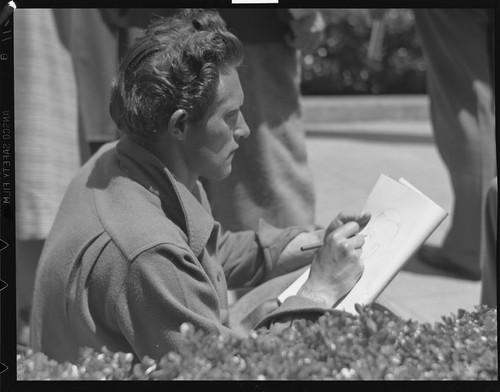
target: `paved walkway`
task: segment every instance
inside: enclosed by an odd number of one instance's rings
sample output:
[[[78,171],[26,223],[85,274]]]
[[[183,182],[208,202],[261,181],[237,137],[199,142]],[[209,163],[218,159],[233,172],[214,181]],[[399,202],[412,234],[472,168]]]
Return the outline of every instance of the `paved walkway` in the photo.
[[[307,132],[307,144],[310,166],[313,172],[317,197],[316,219],[319,224],[326,225],[341,211],[361,210],[370,191],[381,173],[397,178],[404,177],[450,213],[453,200],[448,175],[435,147],[430,124],[427,116],[428,101],[426,96],[401,96],[379,97],[304,97],[304,116]],[[378,300],[403,317],[425,322],[441,321],[441,316],[456,313],[459,308],[471,310],[479,303],[480,283],[453,278],[427,266],[414,257],[396,277],[380,296]],[[428,239],[427,244],[440,245],[451,220],[447,218]]]

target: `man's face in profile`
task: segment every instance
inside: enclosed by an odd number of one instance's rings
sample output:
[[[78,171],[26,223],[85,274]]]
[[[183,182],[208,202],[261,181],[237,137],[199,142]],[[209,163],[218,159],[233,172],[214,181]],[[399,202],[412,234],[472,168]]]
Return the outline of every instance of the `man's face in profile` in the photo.
[[[187,122],[187,128],[185,150],[185,159],[190,170],[199,175],[211,180],[221,180],[227,177],[232,169],[232,161],[239,145],[240,138],[246,138],[249,134],[249,130],[240,110],[243,103],[244,95],[236,68],[231,67],[224,72],[220,73],[220,79],[215,100],[207,115],[202,119],[194,123]]]

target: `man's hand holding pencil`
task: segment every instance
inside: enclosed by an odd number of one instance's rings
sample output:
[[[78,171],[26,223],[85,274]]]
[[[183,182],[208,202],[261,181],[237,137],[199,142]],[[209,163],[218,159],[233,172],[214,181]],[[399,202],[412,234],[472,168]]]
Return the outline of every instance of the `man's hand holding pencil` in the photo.
[[[325,231],[324,238],[325,238],[331,233],[339,228],[343,225],[349,222],[356,222],[359,226],[361,231],[366,225],[371,217],[370,213],[340,213],[329,225]],[[319,242],[313,243],[306,245],[300,247],[302,251],[317,249],[324,245],[324,240]]]
[[[324,240],[320,243],[312,244],[306,248],[319,248],[311,265],[310,273],[306,282],[296,295],[302,296],[331,307],[350,290],[362,274],[364,267],[360,258],[364,241],[364,236],[359,234],[363,227],[367,224],[371,217],[370,213],[355,214],[347,213],[341,213],[332,221],[325,231]],[[301,249],[305,250],[306,246]]]

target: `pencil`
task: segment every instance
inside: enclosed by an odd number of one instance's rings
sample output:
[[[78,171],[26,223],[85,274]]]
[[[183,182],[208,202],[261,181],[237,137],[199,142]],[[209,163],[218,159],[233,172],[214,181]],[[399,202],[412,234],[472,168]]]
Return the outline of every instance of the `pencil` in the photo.
[[[324,243],[324,241],[320,241],[322,242],[313,243],[308,245],[301,246],[301,251],[304,251],[316,249],[322,247]]]

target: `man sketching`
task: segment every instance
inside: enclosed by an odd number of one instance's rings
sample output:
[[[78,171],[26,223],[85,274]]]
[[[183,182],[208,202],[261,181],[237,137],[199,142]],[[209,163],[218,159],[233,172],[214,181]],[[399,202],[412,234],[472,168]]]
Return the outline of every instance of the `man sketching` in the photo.
[[[370,218],[369,214],[341,214],[324,230],[309,232],[299,227],[277,229],[261,221],[258,231],[224,232],[213,219],[205,193],[199,182],[201,176],[211,180],[222,180],[230,174],[233,157],[250,132],[240,111],[244,97],[236,70],[242,59],[241,42],[226,29],[217,12],[201,10],[184,10],[174,17],[155,21],[125,55],[112,85],[110,108],[112,117],[124,135],[119,141],[104,146],[80,171],[70,184],[44,248],[36,280],[31,329],[31,347],[59,361],[76,361],[80,347],[100,348],[105,346],[112,351],[132,352],[139,358],[145,355],[158,359],[171,350],[178,350],[182,342],[180,327],[185,321],[209,333],[233,334],[235,329],[230,318],[227,301],[227,288],[254,287],[312,263],[310,276],[299,292],[282,303],[266,302],[267,308],[254,303],[246,320],[258,320],[248,328],[287,326],[291,319],[324,312],[350,290],[363,271],[360,255],[364,240],[358,233]],[[301,252],[299,246],[324,240],[320,250]]]

